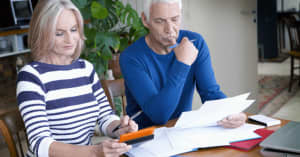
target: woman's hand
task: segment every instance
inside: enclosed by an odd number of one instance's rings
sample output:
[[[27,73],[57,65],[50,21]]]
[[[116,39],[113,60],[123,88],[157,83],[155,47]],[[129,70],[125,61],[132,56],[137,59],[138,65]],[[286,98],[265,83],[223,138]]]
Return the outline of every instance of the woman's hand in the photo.
[[[131,132],[134,132],[138,130],[138,125],[126,115],[127,116],[122,117],[120,121],[119,129],[114,132],[115,136],[118,137],[123,134]]]
[[[224,127],[225,128],[236,128],[243,125],[246,121],[247,120],[247,116],[246,114],[241,112],[242,113],[236,114],[234,114],[227,117],[219,121],[218,120],[218,125],[220,125]]]
[[[104,141],[99,144],[93,146],[94,157],[118,157],[123,154],[127,152],[131,149],[131,146],[126,144],[127,143],[119,143],[118,140],[108,140]]]

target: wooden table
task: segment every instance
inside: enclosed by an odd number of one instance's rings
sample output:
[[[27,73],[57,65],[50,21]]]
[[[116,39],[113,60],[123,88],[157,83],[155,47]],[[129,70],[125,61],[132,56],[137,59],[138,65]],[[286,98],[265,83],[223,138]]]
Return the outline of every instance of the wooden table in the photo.
[[[196,151],[188,153],[182,154],[182,156],[193,157],[261,157],[260,153],[261,147],[258,146],[253,149],[249,151],[242,151],[234,149],[227,148],[223,147],[211,148],[200,149]],[[8,104],[0,106],[0,116],[10,111],[15,110],[17,109],[17,105],[12,104],[8,103]],[[269,130],[276,130],[278,129],[289,122],[288,120],[281,120],[281,125],[274,126],[266,128]],[[164,126],[168,127],[172,127],[176,122],[176,120],[171,120]]]
[[[222,147],[212,148],[199,149],[199,150],[193,152],[182,154],[182,156],[193,157],[262,157],[262,155],[260,153],[261,147],[257,146],[255,148],[249,151],[242,151],[234,149]],[[281,125],[278,125],[266,128],[269,130],[277,130],[281,127],[289,122],[288,120],[283,120],[279,119],[281,120]],[[171,127],[175,124],[176,120],[170,120],[166,125],[167,127]]]

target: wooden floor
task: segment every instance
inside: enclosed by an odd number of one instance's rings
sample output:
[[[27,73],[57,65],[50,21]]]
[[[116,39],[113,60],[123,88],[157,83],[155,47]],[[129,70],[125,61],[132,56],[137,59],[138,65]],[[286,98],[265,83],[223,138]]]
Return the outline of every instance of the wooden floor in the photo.
[[[273,116],[278,118],[296,121],[300,121],[300,114],[299,116],[300,108],[300,91],[298,91],[295,95],[295,96],[290,99],[280,110],[275,113],[274,114]],[[289,76],[290,72],[290,59],[288,59],[283,62],[279,63],[267,63],[269,62],[258,63],[258,74],[263,75],[282,75]],[[296,73],[297,71],[299,75],[299,73],[297,70]]]

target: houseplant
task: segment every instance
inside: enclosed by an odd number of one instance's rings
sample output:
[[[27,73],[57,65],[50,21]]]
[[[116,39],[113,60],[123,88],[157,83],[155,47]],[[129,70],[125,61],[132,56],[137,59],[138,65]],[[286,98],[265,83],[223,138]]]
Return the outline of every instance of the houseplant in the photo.
[[[112,55],[122,52],[127,46],[142,36],[148,33],[146,29],[143,25],[136,11],[129,4],[125,5],[118,0],[72,0],[75,5],[79,8],[82,14],[85,21],[85,35],[87,39],[85,42],[85,48],[81,56],[81,57],[86,59],[93,63],[98,74],[103,79],[108,68],[108,61],[112,59]]]
[[[82,53],[81,58],[87,59],[89,61],[94,65],[96,71],[100,78],[100,79],[104,79],[108,68],[108,61],[112,62],[112,66],[119,68],[118,59],[118,54],[124,50],[128,45],[132,43],[139,38],[147,34],[147,30],[144,27],[137,13],[129,4],[125,5],[118,0],[71,0],[80,10],[82,14],[85,21],[85,25],[84,26],[86,39],[85,44],[85,48]],[[117,114],[120,115],[122,109],[121,104],[121,100],[117,98],[114,100],[116,108]],[[111,61],[112,59],[116,59],[115,61]],[[116,55],[116,58],[111,56]]]

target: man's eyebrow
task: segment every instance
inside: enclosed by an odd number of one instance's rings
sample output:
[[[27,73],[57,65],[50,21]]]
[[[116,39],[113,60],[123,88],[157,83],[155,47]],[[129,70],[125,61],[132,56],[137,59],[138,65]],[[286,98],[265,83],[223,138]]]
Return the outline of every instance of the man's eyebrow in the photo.
[[[179,15],[177,15],[172,17],[170,18],[177,18],[181,16]]]
[[[166,19],[159,17],[158,18],[154,18],[154,20],[166,20]]]
[[[156,17],[158,18],[154,18],[154,20],[167,20],[167,19],[160,17]],[[181,15],[178,15],[174,16],[169,18],[179,18],[180,16]]]

